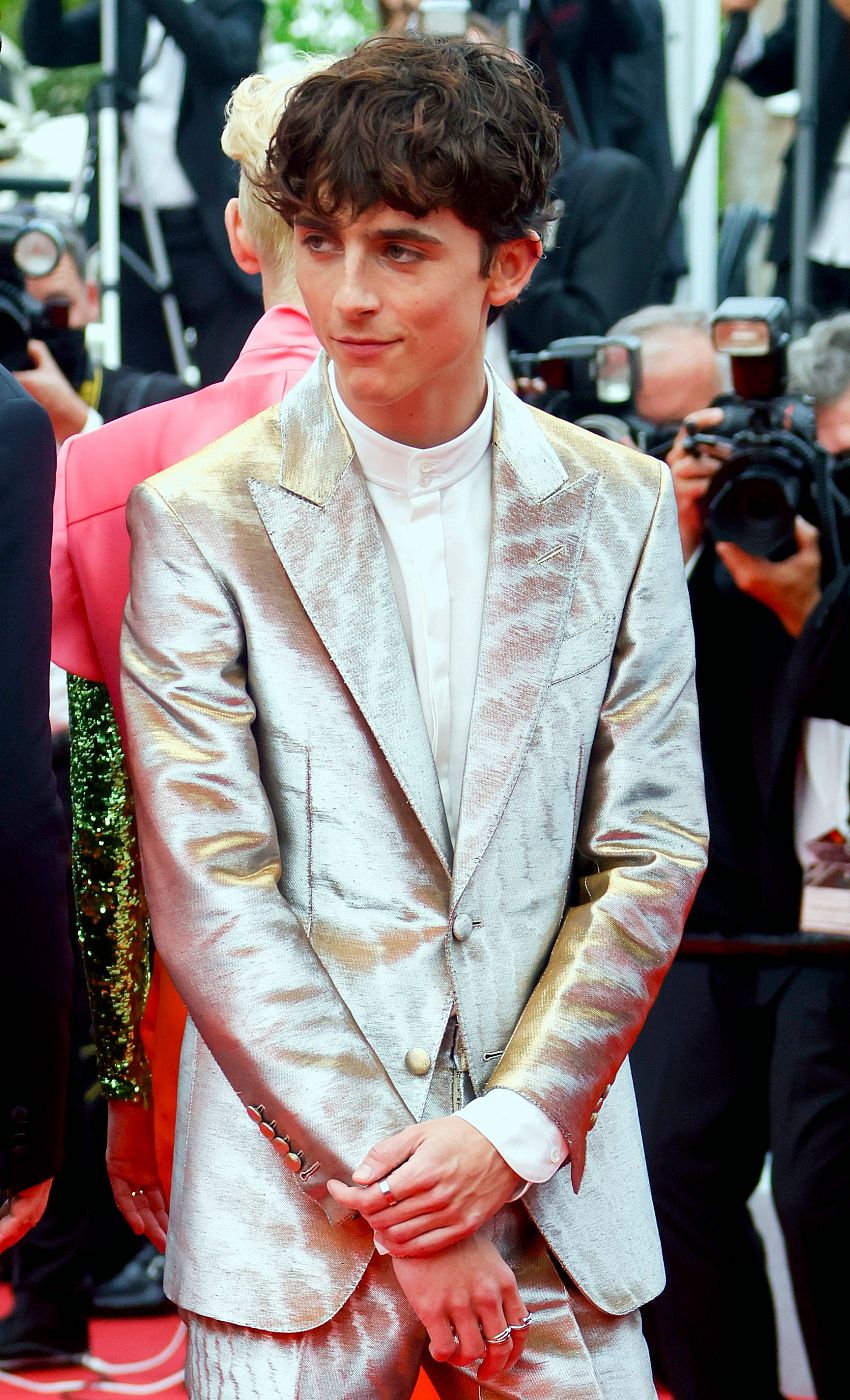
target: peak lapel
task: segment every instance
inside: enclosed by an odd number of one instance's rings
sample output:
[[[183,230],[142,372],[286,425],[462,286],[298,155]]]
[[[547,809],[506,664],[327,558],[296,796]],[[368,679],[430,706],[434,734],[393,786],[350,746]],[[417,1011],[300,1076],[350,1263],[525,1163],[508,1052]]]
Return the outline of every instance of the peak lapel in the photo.
[[[581,558],[597,473],[580,463],[564,465],[528,411],[505,390],[498,389],[493,460],[493,523],[479,662],[465,769],[453,874],[452,907],[456,905],[495,830],[522,763],[535,726],[566,625],[578,565]]]
[[[333,409],[324,366],[324,356],[284,403],[281,415],[283,454],[280,482],[250,480],[249,490],[270,540],[312,624],[369,727],[447,872],[451,870],[452,850],[440,788],[412,666],[374,510],[362,474],[352,466],[353,449]]]

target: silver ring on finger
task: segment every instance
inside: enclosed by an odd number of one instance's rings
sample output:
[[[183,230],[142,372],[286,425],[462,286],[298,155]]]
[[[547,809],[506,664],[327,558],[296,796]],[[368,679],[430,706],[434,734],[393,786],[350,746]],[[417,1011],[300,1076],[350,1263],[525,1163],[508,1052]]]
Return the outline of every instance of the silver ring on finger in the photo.
[[[384,1178],[378,1181],[378,1187],[382,1194],[386,1205],[391,1207],[396,1206],[398,1202],[392,1191],[387,1178]]]
[[[509,1329],[511,1333],[528,1330],[532,1319],[530,1314],[526,1314],[520,1322],[509,1326]]]
[[[486,1347],[503,1345],[511,1340],[511,1329],[509,1326],[492,1338],[485,1338],[485,1343]]]

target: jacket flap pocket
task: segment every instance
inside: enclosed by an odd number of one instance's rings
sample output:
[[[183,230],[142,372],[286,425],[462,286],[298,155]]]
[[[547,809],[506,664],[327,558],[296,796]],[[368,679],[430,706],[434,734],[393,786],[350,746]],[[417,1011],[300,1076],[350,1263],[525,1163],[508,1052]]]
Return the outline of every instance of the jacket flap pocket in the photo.
[[[578,633],[566,637],[562,643],[552,677],[552,684],[558,683],[584,672],[601,662],[610,658],[613,646],[617,619],[614,613],[604,615]]]

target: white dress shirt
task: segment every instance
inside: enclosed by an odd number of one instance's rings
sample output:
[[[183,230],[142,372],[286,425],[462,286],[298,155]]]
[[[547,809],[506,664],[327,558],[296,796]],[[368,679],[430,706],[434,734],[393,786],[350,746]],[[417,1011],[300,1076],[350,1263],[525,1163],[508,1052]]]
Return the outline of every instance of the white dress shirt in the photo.
[[[816,221],[808,251],[811,260],[821,265],[843,268],[850,268],[850,122],[847,123],[836,151],[829,185]],[[733,71],[740,73],[760,60],[765,53],[765,36],[757,16],[751,16],[744,36],[736,52]]]
[[[416,679],[453,843],[456,838],[481,634],[492,519],[491,474],[494,397],[488,370],[486,403],[479,417],[464,433],[448,442],[429,448],[413,448],[382,436],[356,418],[339,397],[331,363],[330,382],[335,405],[351,441],[375,509]],[[527,1182],[547,1181],[567,1158],[569,1146],[558,1128],[539,1107],[509,1089],[495,1089],[458,1112],[494,1145],[513,1170]]]
[[[128,207],[138,207],[140,203],[139,181],[143,184],[153,206],[159,209],[187,208],[197,204],[196,194],[178,159],[176,148],[176,134],[185,81],[186,61],[183,52],[158,19],[148,18],[137,107],[131,115],[135,143],[143,169],[134,171],[129,150],[123,152],[120,173],[121,202]]]
[[[836,152],[831,178],[816,224],[809,249],[809,258],[822,265],[843,268],[850,268],[850,122],[845,127]]]

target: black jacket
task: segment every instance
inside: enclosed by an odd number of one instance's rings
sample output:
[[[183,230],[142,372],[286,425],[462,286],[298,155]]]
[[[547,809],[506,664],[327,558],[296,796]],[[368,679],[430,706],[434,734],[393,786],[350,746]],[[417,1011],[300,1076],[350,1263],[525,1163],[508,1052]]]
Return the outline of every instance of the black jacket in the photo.
[[[637,0],[530,0],[525,36],[527,56],[540,67],[550,99],[570,123],[576,115],[570,112],[563,84],[563,64],[570,76],[592,146],[598,148],[615,145],[612,128],[612,64],[617,54],[638,52],[645,37]],[[487,12],[500,18],[506,6],[493,3]]]
[[[847,659],[850,654],[850,572],[845,571],[830,584],[799,638],[792,639],[769,609],[740,592],[708,543],[691,577],[690,590],[696,645],[696,674],[710,832],[709,862],[689,920],[689,932],[789,932],[798,929],[802,878],[794,843],[795,776],[803,721],[812,716],[850,723],[850,686],[847,682]]]
[[[850,115],[850,24],[841,17],[826,0],[820,0],[818,97],[819,105],[814,176],[815,208],[819,207],[827,190],[837,148],[845,125]],[[783,22],[767,37],[765,51],[758,62],[738,75],[758,95],[764,97],[791,90],[795,84],[795,70],[797,7],[796,0],[790,0]],[[786,174],[777,206],[770,259],[780,266],[786,265],[790,258],[794,144],[786,157]]]
[[[70,984],[70,948],[66,905],[67,837],[53,773],[48,712],[48,672],[51,626],[49,570],[56,447],[47,415],[4,369],[0,369],[0,700],[0,1187],[16,1191],[53,1176],[60,1162],[67,1073]]]
[[[658,211],[658,194],[652,176],[638,159],[619,151],[582,151],[568,133],[562,135],[562,164],[554,182],[553,195],[563,203],[564,211],[558,225],[555,245],[537,267],[524,294],[505,314],[509,343],[515,350],[536,351],[562,336],[604,334],[615,321],[645,304],[653,260],[655,223]]]
[[[660,0],[634,0],[644,28],[641,44],[636,51],[615,56],[612,65],[610,132],[612,146],[640,159],[652,174],[654,183],[647,190],[647,199],[658,198],[656,222],[659,227],[676,179],[668,121],[664,17]],[[661,300],[672,300],[676,278],[687,270],[681,225],[679,221],[671,235],[665,271],[670,283],[663,288],[653,287],[649,294]]]
[[[219,142],[226,103],[237,82],[257,69],[260,36],[265,10],[261,0],[119,0],[119,76],[130,90],[138,84],[148,16],[158,18],[186,56],[186,73],[177,131],[177,156],[198,198],[198,212],[207,240],[228,273],[242,288],[256,293],[256,279],[245,276],[232,261],[223,222],[223,210],[228,199],[236,192],[237,180],[233,162],[222,153]],[[46,67],[65,67],[98,62],[100,57],[100,3],[89,3],[63,15],[62,0],[29,0],[22,24],[23,47],[28,61]]]
[[[193,392],[193,388],[178,376],[163,372],[145,372],[125,365],[114,369],[103,368],[101,385],[98,401],[93,404],[106,423],[157,403],[168,401]]]

